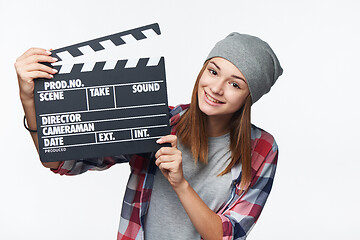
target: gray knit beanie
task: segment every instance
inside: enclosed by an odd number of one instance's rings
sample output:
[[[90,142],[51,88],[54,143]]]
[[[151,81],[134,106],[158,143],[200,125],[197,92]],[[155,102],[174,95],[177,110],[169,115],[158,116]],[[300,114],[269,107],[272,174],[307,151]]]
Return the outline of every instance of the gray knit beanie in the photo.
[[[218,42],[211,51],[207,58],[207,60],[214,57],[221,57],[231,62],[239,69],[246,79],[252,100],[252,104],[261,98],[265,94],[270,91],[271,88],[283,71],[275,54],[267,43],[256,37],[235,32],[233,32],[224,39]]]

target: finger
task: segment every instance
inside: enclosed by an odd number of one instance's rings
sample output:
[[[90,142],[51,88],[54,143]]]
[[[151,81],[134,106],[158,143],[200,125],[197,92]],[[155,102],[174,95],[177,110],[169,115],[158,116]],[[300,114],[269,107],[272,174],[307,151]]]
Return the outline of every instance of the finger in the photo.
[[[57,61],[57,59],[49,56],[37,55],[33,55],[29,57],[19,61],[19,60],[16,61],[14,65],[17,72],[19,73],[25,68],[29,66],[27,65],[35,64],[33,63],[48,62],[53,63]],[[33,68],[36,69],[40,68],[39,67],[39,65],[37,68]],[[42,64],[42,65],[46,66],[43,64]],[[53,73],[55,73],[54,71]]]
[[[21,78],[22,81],[27,82],[29,83],[34,81],[34,79],[41,78],[52,79],[53,77],[53,75],[45,72],[39,71],[31,71],[33,72],[28,72],[22,75]]]
[[[24,80],[22,81],[30,82],[34,80],[36,78],[44,78],[51,79],[53,78],[53,74],[57,74],[57,70],[38,63],[34,63],[34,64],[27,65],[22,68],[17,69],[18,77],[19,75],[19,80]]]
[[[155,163],[158,167],[161,163],[170,162],[174,162],[175,160],[173,155],[163,155],[158,158],[157,159],[155,162]]]
[[[170,143],[172,147],[176,147],[177,145],[177,136],[175,135],[167,135],[162,137],[155,142],[159,143],[157,144]]]
[[[21,61],[22,64],[27,64],[43,62],[53,63],[57,61],[58,61],[58,59],[50,56],[42,55],[32,55],[22,60]]]
[[[51,74],[55,74],[59,71],[55,69],[40,63],[34,63],[32,64],[31,64],[24,66],[23,71],[29,72],[34,71],[42,71]]]
[[[174,148],[168,147],[162,147],[156,152],[155,157],[157,158],[161,156],[161,155],[165,155],[174,154]]]
[[[47,56],[51,55],[51,52],[45,49],[41,48],[31,48],[29,49],[18,58],[17,60],[22,60],[32,55],[47,55]]]
[[[28,81],[33,81],[33,79],[41,78],[52,79],[53,77],[53,75],[45,72],[39,71],[33,71],[29,73],[29,77],[32,79]]]
[[[171,162],[165,162],[158,165],[158,166],[161,171],[173,171],[171,170],[175,169],[175,165]]]

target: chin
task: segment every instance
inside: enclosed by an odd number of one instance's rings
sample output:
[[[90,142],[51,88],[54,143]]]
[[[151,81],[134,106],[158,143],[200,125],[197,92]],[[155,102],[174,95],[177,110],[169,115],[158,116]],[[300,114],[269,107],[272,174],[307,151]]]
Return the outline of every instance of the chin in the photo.
[[[209,116],[220,115],[218,111],[215,110],[213,106],[210,106],[205,103],[200,104],[200,102],[198,105],[201,112],[202,112],[206,115]]]

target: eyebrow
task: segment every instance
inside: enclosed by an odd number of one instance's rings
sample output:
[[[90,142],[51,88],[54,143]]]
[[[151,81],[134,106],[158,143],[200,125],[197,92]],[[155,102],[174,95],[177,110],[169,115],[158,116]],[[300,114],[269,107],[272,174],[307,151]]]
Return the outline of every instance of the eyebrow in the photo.
[[[235,75],[231,75],[231,77],[244,81],[246,84],[246,80],[243,78]],[[213,66],[214,64],[216,68],[221,71],[221,69],[214,61],[210,61],[211,64],[212,62]]]

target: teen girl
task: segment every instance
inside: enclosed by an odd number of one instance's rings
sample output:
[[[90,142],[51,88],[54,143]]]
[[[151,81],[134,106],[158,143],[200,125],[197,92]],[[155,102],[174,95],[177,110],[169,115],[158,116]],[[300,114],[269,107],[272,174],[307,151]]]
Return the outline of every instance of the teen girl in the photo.
[[[256,37],[232,32],[229,36],[217,43],[210,53],[196,80],[190,105],[178,105],[170,111],[172,133],[157,140],[157,144],[170,143],[172,147],[163,147],[155,153],[106,157],[99,159],[86,159],[47,163],[42,164],[56,173],[68,175],[80,174],[90,169],[99,170],[106,169],[117,163],[130,162],[131,172],[123,203],[117,239],[245,239],[258,218],[270,192],[276,168],[278,149],[273,137],[268,133],[250,123],[250,107],[264,94],[268,92],[277,79],[282,73],[282,69],[276,56],[267,43]],[[57,60],[50,57],[51,52],[33,47],[17,59],[15,66],[18,76],[20,95],[27,123],[36,147],[38,148],[34,102],[34,78],[52,78],[57,71],[40,63],[45,62],[53,63]]]

